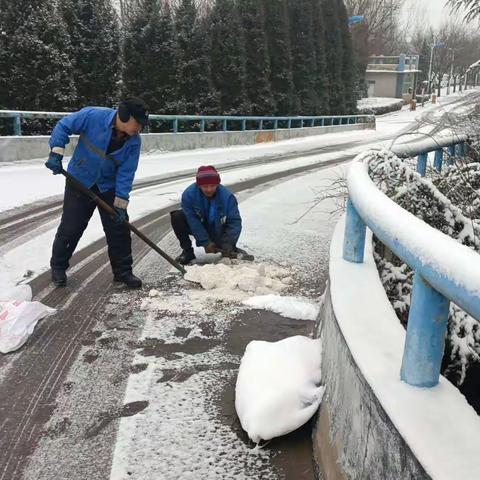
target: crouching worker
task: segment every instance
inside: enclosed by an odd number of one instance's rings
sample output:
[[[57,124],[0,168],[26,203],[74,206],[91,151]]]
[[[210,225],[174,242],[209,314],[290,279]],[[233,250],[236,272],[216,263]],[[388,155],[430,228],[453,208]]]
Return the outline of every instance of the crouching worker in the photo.
[[[141,99],[130,97],[120,102],[118,110],[99,107],[87,107],[63,118],[56,125],[52,133],[49,143],[51,150],[46,166],[55,174],[61,173],[65,145],[69,143],[70,134],[79,134],[79,140],[68,166],[68,172],[86,187],[115,209],[117,215],[113,217],[101,209],[99,211],[108,246],[108,253],[115,282],[120,282],[132,288],[140,288],[143,282],[132,273],[132,255],[130,230],[123,222],[128,219],[127,211],[128,201],[139,159],[141,143],[139,134],[148,121],[147,107]],[[78,191],[67,179],[65,188],[62,218],[54,240],[50,264],[53,283],[59,287],[65,286],[67,281],[66,272],[75,249],[96,207],[94,201],[85,194]]]
[[[196,181],[185,190],[182,195],[181,205],[182,209],[171,212],[171,221],[172,227],[183,251],[176,261],[184,265],[190,263],[195,257],[191,241],[189,237],[191,235],[195,238],[197,246],[204,247],[206,253],[215,253],[221,250],[225,256],[230,256],[234,252],[243,252],[236,245],[242,229],[242,225],[236,197],[225,187],[220,184],[221,180],[217,170],[212,166],[200,166],[196,175]]]

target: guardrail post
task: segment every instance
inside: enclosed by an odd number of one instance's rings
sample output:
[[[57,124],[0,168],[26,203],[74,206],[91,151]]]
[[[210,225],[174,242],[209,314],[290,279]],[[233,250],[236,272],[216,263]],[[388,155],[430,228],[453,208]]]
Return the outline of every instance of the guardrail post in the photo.
[[[417,172],[423,177],[425,176],[426,172],[428,153],[423,153],[417,156]]]
[[[222,129],[224,132],[227,131],[227,119],[223,119],[222,124]]]
[[[273,127],[275,130],[278,129],[278,119],[275,119],[274,122],[274,127]]]
[[[291,118],[288,119],[288,124],[287,128],[290,129],[291,127]]]
[[[241,127],[242,131],[245,131],[246,129],[246,119],[242,119],[241,123]]]
[[[13,117],[13,127],[14,135],[16,136],[20,136],[22,135],[21,124],[21,119],[19,115],[17,115]]]
[[[311,125],[309,126],[314,127],[315,119],[312,119],[311,121]]]
[[[448,146],[448,154],[449,156],[448,161],[448,165],[452,165],[454,164],[454,160],[453,159],[455,156],[456,152],[456,148],[455,144]]]
[[[263,119],[259,120],[259,130],[262,130],[263,128],[263,120],[261,120]]]
[[[325,122],[325,120],[322,116],[321,121],[321,122],[320,126],[323,127]]]
[[[401,370],[401,379],[411,385],[419,387],[433,387],[438,383],[444,350],[445,337],[448,319],[449,307],[449,300],[431,287],[419,273],[415,273],[404,351]]]
[[[303,128],[304,126],[304,122],[303,117],[300,121],[300,128]]]
[[[356,263],[363,263],[364,257],[366,226],[364,222],[356,210],[350,198],[347,203],[346,219],[343,248],[343,258],[348,261]]]
[[[441,172],[442,168],[443,158],[443,149],[437,149],[436,151],[435,149],[434,161],[433,165],[435,170],[439,172]]]
[[[205,131],[205,119],[202,118],[200,121],[200,131],[203,132]]]
[[[178,119],[174,119],[172,122],[172,127],[173,133],[178,133]]]

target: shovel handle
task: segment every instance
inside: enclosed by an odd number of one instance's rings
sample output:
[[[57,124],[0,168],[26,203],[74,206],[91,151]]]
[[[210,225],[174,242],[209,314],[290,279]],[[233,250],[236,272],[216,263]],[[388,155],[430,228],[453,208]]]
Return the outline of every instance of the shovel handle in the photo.
[[[115,210],[107,203],[88,188],[86,187],[68,172],[63,169],[61,172],[76,189],[90,197],[96,204],[110,215],[114,217],[116,216]],[[184,275],[186,272],[185,268],[177,262],[162,250],[152,241],[132,224],[126,220],[124,220],[124,224],[134,233],[148,245],[159,254],[173,266]]]

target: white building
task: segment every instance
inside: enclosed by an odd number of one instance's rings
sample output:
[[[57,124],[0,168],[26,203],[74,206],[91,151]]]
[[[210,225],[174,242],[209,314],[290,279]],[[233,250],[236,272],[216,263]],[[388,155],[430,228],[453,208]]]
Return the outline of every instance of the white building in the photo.
[[[419,60],[419,55],[408,55],[402,54],[398,56],[370,56],[366,71],[365,79],[368,89],[368,97],[385,97],[409,99],[409,94],[415,89],[416,75],[421,70],[418,70]]]

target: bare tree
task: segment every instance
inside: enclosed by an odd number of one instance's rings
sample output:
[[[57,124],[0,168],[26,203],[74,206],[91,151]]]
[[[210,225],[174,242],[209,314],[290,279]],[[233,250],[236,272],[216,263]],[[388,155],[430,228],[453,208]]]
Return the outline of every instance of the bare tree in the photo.
[[[464,18],[466,22],[467,21],[480,18],[480,0],[448,0],[447,4],[453,12],[458,12],[464,10],[465,14]]]
[[[396,44],[399,21],[399,17],[406,0],[344,0],[349,15],[362,15],[364,18],[362,24],[366,26],[367,32],[368,54],[391,54],[396,48]],[[353,34],[355,37],[355,30]]]

